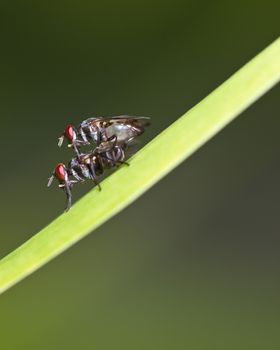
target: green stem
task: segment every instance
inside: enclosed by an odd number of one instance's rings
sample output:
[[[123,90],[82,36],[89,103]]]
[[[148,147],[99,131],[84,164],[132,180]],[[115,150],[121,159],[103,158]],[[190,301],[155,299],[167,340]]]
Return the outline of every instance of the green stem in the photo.
[[[63,214],[21,246],[0,261],[0,292],[4,291],[31,273],[62,252],[116,214],[132,202],[194,152],[280,80],[280,39],[277,40],[252,60],[203,100],[155,138],[132,158],[130,167],[122,167],[112,175],[103,181],[101,193],[94,189],[81,199],[67,214]]]

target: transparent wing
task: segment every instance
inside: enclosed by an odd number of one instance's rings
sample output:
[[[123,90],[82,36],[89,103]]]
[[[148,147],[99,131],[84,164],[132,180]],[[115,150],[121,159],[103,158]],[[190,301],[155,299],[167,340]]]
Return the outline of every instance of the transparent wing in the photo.
[[[85,120],[88,122],[107,121],[123,122],[124,124],[125,122],[129,123],[133,121],[143,121],[144,123],[151,119],[149,118],[151,117],[141,116],[135,116],[125,115],[122,115],[118,116],[105,116],[91,117]]]

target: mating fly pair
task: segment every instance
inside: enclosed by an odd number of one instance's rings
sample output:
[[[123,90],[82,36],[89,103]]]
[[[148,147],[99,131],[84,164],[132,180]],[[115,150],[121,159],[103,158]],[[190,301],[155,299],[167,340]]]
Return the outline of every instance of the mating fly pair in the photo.
[[[135,117],[123,115],[125,116],[107,117],[100,117],[85,119],[76,129],[72,124],[67,125],[64,132],[59,138],[58,147],[62,146],[64,139],[68,140],[68,147],[72,148],[76,156],[71,159],[67,166],[62,163],[57,164],[48,182],[48,188],[56,177],[59,183],[58,187],[62,189],[66,194],[67,199],[66,204],[66,212],[70,209],[72,201],[72,189],[74,184],[83,182],[87,179],[92,180],[98,187],[101,190],[97,177],[103,174],[104,170],[112,168],[122,164],[128,164],[125,162],[126,152],[134,142],[136,137],[142,134],[149,123],[149,117]],[[84,146],[92,146],[95,148],[91,151],[82,153],[80,149]]]

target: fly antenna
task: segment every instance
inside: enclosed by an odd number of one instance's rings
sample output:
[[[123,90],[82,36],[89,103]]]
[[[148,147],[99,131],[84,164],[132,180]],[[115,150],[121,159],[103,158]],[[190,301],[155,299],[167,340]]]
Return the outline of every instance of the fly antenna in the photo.
[[[50,187],[54,179],[54,173],[48,180],[47,187]]]
[[[58,139],[58,146],[61,147],[63,143],[64,139],[64,135],[61,135]]]

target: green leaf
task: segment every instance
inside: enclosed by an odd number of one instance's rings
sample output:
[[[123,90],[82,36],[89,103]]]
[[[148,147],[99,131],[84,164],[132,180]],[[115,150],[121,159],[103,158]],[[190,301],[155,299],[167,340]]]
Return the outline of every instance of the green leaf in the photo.
[[[0,261],[0,292],[4,291],[34,271],[65,250],[130,204],[206,142],[279,81],[280,77],[280,39],[278,39],[247,64],[213,92],[185,114],[148,144],[131,159],[129,167],[122,167],[102,182],[102,191],[92,190],[77,203],[73,207],[69,213],[63,214],[21,246]]]

